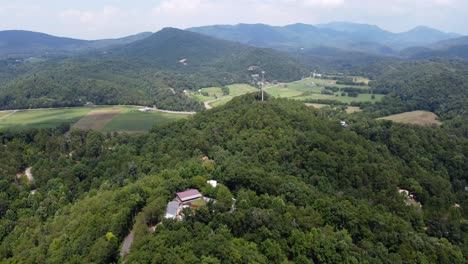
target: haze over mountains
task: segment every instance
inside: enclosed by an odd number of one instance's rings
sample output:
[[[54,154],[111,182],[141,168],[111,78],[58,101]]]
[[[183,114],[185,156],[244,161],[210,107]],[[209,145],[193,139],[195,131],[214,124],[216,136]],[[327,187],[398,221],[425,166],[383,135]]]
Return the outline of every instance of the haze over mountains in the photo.
[[[6,31],[0,31],[0,56],[7,56],[11,57],[18,56],[38,56],[46,54],[67,54],[80,52],[126,44],[143,39],[153,34],[149,32],[145,32],[134,35],[116,39],[90,40],[92,41],[69,38],[59,37],[37,32],[18,30],[8,30]]]
[[[460,36],[459,34],[442,32],[438,30],[421,26],[413,29],[407,32],[399,33],[393,33],[382,29],[374,25],[340,22],[316,25],[296,24],[278,27],[261,24],[220,25],[190,28],[188,30],[220,38],[256,46],[275,48],[285,50],[310,49],[325,46],[349,50],[379,53],[384,54],[395,54],[402,49],[415,46],[427,46],[439,41],[455,38]]]
[[[415,57],[414,51],[425,51],[421,47],[436,49],[447,49],[451,47],[468,43],[457,33],[448,33],[426,27],[420,26],[406,32],[394,33],[384,30],[374,25],[343,22],[333,22],[326,24],[311,25],[303,24],[294,24],[281,27],[258,24],[218,25],[190,28],[186,30],[225,40],[237,42],[252,46],[277,49],[284,51],[312,50],[323,47],[385,55],[400,56],[403,49],[412,48],[401,54]],[[92,41],[57,37],[41,33],[26,31],[12,30],[8,31],[0,31],[0,57],[30,56],[76,54],[76,53],[125,45],[149,37],[153,33],[147,32],[117,39],[97,40]]]

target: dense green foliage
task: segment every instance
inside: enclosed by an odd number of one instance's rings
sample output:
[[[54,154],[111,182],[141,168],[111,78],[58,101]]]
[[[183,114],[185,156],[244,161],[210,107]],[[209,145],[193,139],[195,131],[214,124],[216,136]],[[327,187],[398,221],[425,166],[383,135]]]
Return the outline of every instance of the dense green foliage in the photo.
[[[435,112],[442,120],[449,121],[445,125],[451,127],[468,137],[468,128],[466,124],[468,120],[468,66],[465,62],[429,61],[422,61],[420,62],[411,62],[399,63],[387,66],[389,69],[374,82],[371,83],[371,90],[376,93],[383,93],[388,95],[384,97],[381,103],[375,104],[359,104],[371,117],[379,117],[408,111],[421,110],[425,110]]]
[[[109,263],[118,259],[118,245],[132,229],[136,237],[126,263],[282,263],[288,260],[297,263],[465,263],[468,256],[467,197],[468,143],[466,138],[449,136],[444,129],[420,128],[354,116],[348,129],[343,128],[329,109],[315,110],[306,107],[301,103],[282,99],[260,102],[256,93],[232,99],[226,106],[198,114],[190,119],[154,128],[150,134],[141,136],[114,136],[91,132],[73,131],[65,135],[66,127],[56,130],[32,130],[20,132],[1,132],[0,137],[5,151],[0,151],[1,198],[0,203],[0,261],[4,263]],[[199,188],[204,194],[218,200],[196,211],[184,210],[184,222],[163,220],[166,203],[174,197],[174,193],[191,187]],[[15,178],[15,174],[32,165],[35,182],[31,184]],[[406,205],[404,196],[398,193],[397,188],[408,189],[423,206]],[[217,188],[210,188],[204,184],[210,178],[223,183]],[[215,162],[203,162],[201,158],[206,155]],[[237,200],[231,210],[231,196]]]

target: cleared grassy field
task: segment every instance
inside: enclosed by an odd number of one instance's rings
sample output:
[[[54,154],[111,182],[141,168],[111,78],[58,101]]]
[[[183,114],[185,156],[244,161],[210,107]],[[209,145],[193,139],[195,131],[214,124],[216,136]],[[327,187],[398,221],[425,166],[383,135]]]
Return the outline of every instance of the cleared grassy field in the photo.
[[[112,132],[114,131],[119,132],[138,133],[142,133],[146,132],[150,129],[157,124],[163,124],[187,118],[190,115],[165,113],[156,111],[145,112],[141,112],[134,108],[126,108],[118,115],[111,120],[103,129],[104,132]]]
[[[71,124],[76,122],[91,111],[94,109],[90,108],[68,108],[66,109],[40,110],[28,110],[20,111],[4,119],[0,120],[0,129],[8,128],[12,129],[33,128],[45,128],[56,127],[63,123],[67,123]]]
[[[346,110],[347,113],[350,114],[360,112],[362,111],[360,107],[348,106]]]
[[[269,94],[274,97],[289,98],[299,96],[303,94],[303,92],[291,89],[289,86],[290,85],[279,85],[277,86],[271,87],[266,90],[268,94]]]
[[[11,111],[8,111],[4,112],[0,112],[0,118],[4,117],[12,113]]]
[[[370,94],[359,94],[358,97],[354,97],[342,96],[339,93],[337,97],[335,93],[335,95],[315,94],[308,94],[310,95],[292,97],[291,99],[302,100],[312,99],[315,100],[332,100],[344,103],[359,102],[377,102],[381,100],[384,96],[385,95],[375,94],[375,99],[372,99],[372,95]]]
[[[412,112],[407,112],[395,115],[388,116],[386,117],[380,118],[378,119],[388,120],[396,122],[403,123],[419,125],[440,125],[443,123],[437,120],[437,115],[431,112],[425,111],[414,111]]]
[[[243,94],[254,91],[259,89],[252,86],[245,84],[234,84],[232,85],[228,85],[229,91],[229,95],[223,95],[222,89],[219,87],[211,87],[203,88],[201,89],[202,93],[196,92],[191,92],[190,95],[193,98],[201,102],[211,101],[212,100],[225,97],[230,97]],[[207,93],[209,95],[207,96],[203,95],[202,92],[203,93]]]
[[[332,100],[344,103],[359,102],[376,102],[381,100],[385,95],[375,94],[373,99],[371,94],[360,94],[356,97],[342,96],[340,91],[330,94],[321,94],[325,90],[325,86],[335,87],[336,88],[353,87],[361,89],[369,89],[369,86],[336,85],[336,81],[332,80],[309,78],[307,78],[302,80],[290,83],[267,87],[266,89],[269,94],[275,97],[289,98],[299,100]],[[368,83],[368,79],[360,77],[356,77],[356,81]]]
[[[250,92],[256,91],[258,90],[257,88],[250,85],[244,84],[234,84],[232,85],[228,85],[228,86],[230,93],[229,95],[237,95],[244,94]]]
[[[321,108],[330,106],[331,105],[323,104],[319,104],[307,103],[305,104],[309,107],[311,107],[319,109]]]
[[[117,106],[113,107],[100,107],[92,108],[88,107],[45,110],[30,110],[20,111],[4,119],[0,120],[0,129],[46,128],[56,127],[63,123],[74,124],[73,127],[83,129],[90,129],[107,132],[146,133],[153,125],[167,123],[189,117],[189,115],[183,114],[167,113],[155,111],[145,112],[140,112],[137,107],[123,106]]]
[[[232,101],[232,97],[228,97],[226,98],[225,98],[215,101],[210,104],[213,107],[218,107],[224,105],[230,101],[231,99]]]
[[[75,128],[86,130],[96,130],[100,131],[110,122],[117,116],[118,116],[123,109],[119,107],[115,108],[110,108],[100,109],[94,110],[90,112],[76,123],[72,126]]]

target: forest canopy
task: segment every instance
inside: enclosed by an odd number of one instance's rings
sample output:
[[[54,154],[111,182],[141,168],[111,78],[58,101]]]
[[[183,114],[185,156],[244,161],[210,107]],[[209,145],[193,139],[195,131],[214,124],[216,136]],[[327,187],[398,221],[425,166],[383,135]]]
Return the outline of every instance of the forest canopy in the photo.
[[[355,117],[348,128],[342,127],[339,119],[290,100],[269,98],[263,103],[255,93],[235,98],[225,106],[202,112],[186,120],[156,127],[147,135],[114,135],[88,131],[70,130],[66,127],[44,130],[0,131],[0,140],[5,151],[0,152],[0,262],[5,263],[106,263],[118,261],[120,244],[132,230],[135,237],[126,263],[283,263],[287,261],[299,263],[465,263],[468,256],[467,196],[468,142],[465,137],[451,136],[444,128],[426,128],[373,120],[364,116]],[[236,198],[232,209],[227,202],[211,203],[195,211],[184,211],[184,221],[164,220],[164,213],[167,202],[174,198],[175,192],[197,187],[206,196],[223,201],[223,196]],[[29,183],[24,177],[16,178],[28,167],[32,167],[35,182]],[[221,186],[213,188],[203,183],[211,179],[217,180]],[[212,162],[204,161],[206,155]]]

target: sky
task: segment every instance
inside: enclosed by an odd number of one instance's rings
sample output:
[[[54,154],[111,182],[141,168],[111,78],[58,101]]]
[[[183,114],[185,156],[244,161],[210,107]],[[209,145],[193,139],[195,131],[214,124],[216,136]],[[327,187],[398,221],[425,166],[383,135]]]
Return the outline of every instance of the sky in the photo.
[[[94,0],[0,0],[0,30],[20,29],[42,32],[54,35],[85,39],[116,38],[147,31],[155,32],[165,27],[186,28],[196,26],[219,24],[262,23],[279,26],[296,23],[316,24],[334,21],[343,21],[373,24],[393,32],[403,32],[420,25],[429,26],[444,31],[468,35],[468,0],[233,0]]]

